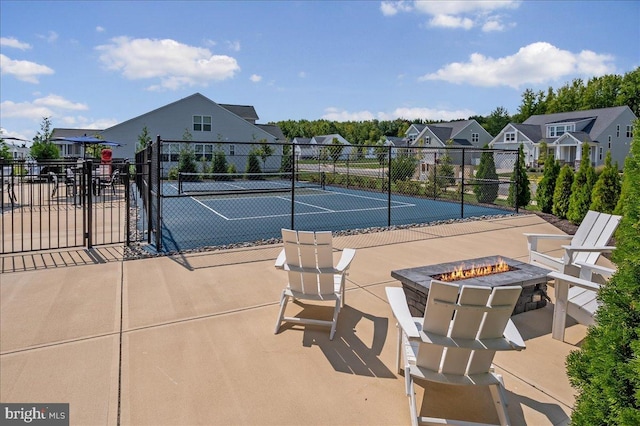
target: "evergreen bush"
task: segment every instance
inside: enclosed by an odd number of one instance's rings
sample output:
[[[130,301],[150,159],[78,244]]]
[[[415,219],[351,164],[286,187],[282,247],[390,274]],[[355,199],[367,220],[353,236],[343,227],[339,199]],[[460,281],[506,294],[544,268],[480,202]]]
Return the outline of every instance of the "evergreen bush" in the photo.
[[[245,172],[250,176],[247,177],[251,180],[260,180],[261,177],[254,174],[262,172],[258,153],[254,150],[251,150],[247,160],[247,164]]]
[[[590,149],[588,143],[583,143],[582,148],[582,159],[578,170],[575,175],[571,190],[571,194],[569,200],[569,208],[567,213],[567,217],[573,224],[580,224],[591,206],[591,196],[596,179],[595,171],[589,159],[589,155]]]
[[[567,371],[571,385],[578,391],[574,410],[572,414],[572,425],[640,425],[640,184],[640,124],[636,121],[630,156],[625,160],[622,193],[615,211],[623,215],[615,236],[617,248],[611,256],[617,266],[617,271],[597,295],[601,304],[597,313],[595,325],[589,328],[580,350],[572,352],[567,359]]]
[[[180,151],[179,156],[178,167],[178,172],[183,173],[197,173],[197,168],[196,157],[194,152],[188,143],[187,146]],[[194,175],[195,176],[188,176],[183,180],[189,181],[193,181],[198,180],[198,177]]]
[[[526,207],[531,200],[530,185],[526,169],[524,156],[523,145],[521,144],[518,150],[518,160],[514,165],[514,169],[511,178],[512,183],[509,188],[509,192],[507,200],[507,205],[515,207]]]
[[[621,190],[621,180],[618,171],[617,164],[613,167],[611,158],[611,152],[608,151],[605,158],[605,165],[600,174],[593,189],[590,209],[593,210],[606,213],[612,213],[615,209],[619,199]]]
[[[555,188],[557,179],[560,172],[560,164],[554,159],[552,155],[547,155],[544,166],[543,176],[537,187],[536,194],[536,202],[541,211],[545,213],[552,213],[553,209],[553,201]]]
[[[560,170],[555,186],[553,197],[553,202],[552,213],[559,218],[566,219],[569,206],[569,200],[574,177],[574,173],[571,167],[565,164]]]
[[[493,152],[489,151],[484,151],[481,155],[480,160],[476,174],[476,182],[473,187],[473,190],[477,198],[477,201],[481,203],[492,203],[497,199],[499,189],[498,176],[495,165]],[[485,150],[489,145],[485,145]]]
[[[229,169],[225,153],[221,150],[215,150],[211,169],[212,173],[223,174],[228,173]],[[230,178],[223,176],[218,176],[215,180],[226,180]]]

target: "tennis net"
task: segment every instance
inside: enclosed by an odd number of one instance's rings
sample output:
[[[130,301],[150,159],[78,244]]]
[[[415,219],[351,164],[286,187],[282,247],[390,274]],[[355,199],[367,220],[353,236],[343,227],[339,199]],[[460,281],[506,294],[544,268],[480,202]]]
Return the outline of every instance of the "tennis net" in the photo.
[[[323,189],[325,180],[324,172],[304,172],[293,173],[289,172],[267,173],[196,173],[182,172],[178,173],[178,194],[188,194],[192,193],[203,194],[261,193],[266,192],[289,192],[296,188],[314,188]]]

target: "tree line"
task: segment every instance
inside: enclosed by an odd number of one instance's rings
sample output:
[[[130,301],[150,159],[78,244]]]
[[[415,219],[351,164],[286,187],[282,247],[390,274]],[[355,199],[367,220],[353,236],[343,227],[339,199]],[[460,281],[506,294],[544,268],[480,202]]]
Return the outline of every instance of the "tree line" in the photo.
[[[576,79],[556,89],[550,87],[545,91],[535,91],[528,88],[521,95],[521,102],[515,114],[510,115],[507,109],[501,106],[497,107],[487,116],[474,115],[460,120],[474,119],[494,137],[509,123],[521,123],[533,115],[539,115],[628,105],[636,116],[640,118],[640,66],[634,70],[623,75],[612,74],[592,78],[588,80]],[[278,126],[289,141],[297,137],[309,138],[319,135],[339,134],[355,145],[373,145],[378,143],[382,137],[404,137],[407,129],[413,124],[432,124],[443,122],[443,120],[416,119],[412,120],[399,118],[394,120],[379,120],[338,122],[324,119],[314,120],[287,120],[270,123]]]

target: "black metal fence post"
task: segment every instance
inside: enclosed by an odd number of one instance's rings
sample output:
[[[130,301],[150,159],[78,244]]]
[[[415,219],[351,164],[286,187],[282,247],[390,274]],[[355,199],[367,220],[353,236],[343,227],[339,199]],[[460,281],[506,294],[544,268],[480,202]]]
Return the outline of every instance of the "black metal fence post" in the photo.
[[[148,157],[146,164],[147,181],[147,202],[145,206],[147,210],[147,244],[151,244],[151,238],[153,230],[152,213],[153,215],[152,200],[152,193],[151,172],[152,162],[150,158],[149,151],[153,148],[147,147],[146,149]],[[143,174],[146,171],[143,169]]]
[[[156,163],[157,167],[156,172],[156,186],[157,190],[156,203],[156,247],[158,252],[162,252],[162,222],[161,207],[162,189],[161,191],[162,180],[161,176],[162,170],[161,162],[162,158],[161,137],[157,134],[155,156],[156,154]]]
[[[294,230],[295,228],[295,188],[296,184],[295,180],[297,176],[295,172],[298,166],[296,160],[295,151],[295,147],[293,143],[291,145],[292,166],[291,170],[292,176],[292,180],[291,203],[291,229]]]
[[[85,181],[84,193],[80,196],[84,196],[86,201],[84,204],[87,220],[87,225],[84,231],[87,243],[87,248],[91,249],[93,245],[93,193],[95,189],[95,184],[93,177],[93,160],[89,160],[84,163],[85,175]]]
[[[124,173],[122,173],[125,192],[125,236],[126,246],[129,246],[131,241],[130,224],[130,165],[128,159],[125,163]]]
[[[391,226],[391,194],[392,166],[392,155],[391,146],[389,146],[387,154],[388,156],[388,175],[387,184],[388,204],[387,209],[388,211],[388,219],[387,226]]]
[[[465,164],[465,150],[466,149],[462,148],[461,159],[461,186],[460,190],[461,202],[461,218],[464,218],[464,206],[465,184],[464,180]]]

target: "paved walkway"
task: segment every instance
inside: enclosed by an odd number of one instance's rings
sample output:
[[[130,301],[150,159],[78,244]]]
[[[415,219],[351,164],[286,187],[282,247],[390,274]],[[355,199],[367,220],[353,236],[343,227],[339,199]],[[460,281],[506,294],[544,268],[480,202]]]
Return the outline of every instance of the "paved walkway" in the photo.
[[[233,425],[410,425],[403,378],[395,372],[396,329],[384,292],[384,287],[400,285],[390,275],[391,270],[498,254],[522,260],[528,259],[524,232],[561,233],[535,215],[519,216],[335,238],[336,248],[353,247],[358,249],[348,280],[345,309],[341,312],[335,339],[329,342],[326,328],[288,326],[275,336],[273,332],[285,276],[272,265],[280,247],[260,248],[266,260],[253,260],[246,249],[220,253],[214,252],[122,262],[121,248],[106,248],[90,252],[3,257],[0,284],[0,402],[69,402],[72,425]],[[527,344],[526,351],[496,354],[495,364],[504,377],[513,424],[567,424],[574,398],[565,373],[565,357],[584,336],[585,328],[570,323],[566,343],[550,339],[552,304],[544,308],[513,317]],[[497,421],[488,391],[435,385],[419,398],[424,413],[478,421]],[[317,309],[293,304],[287,312]]]

